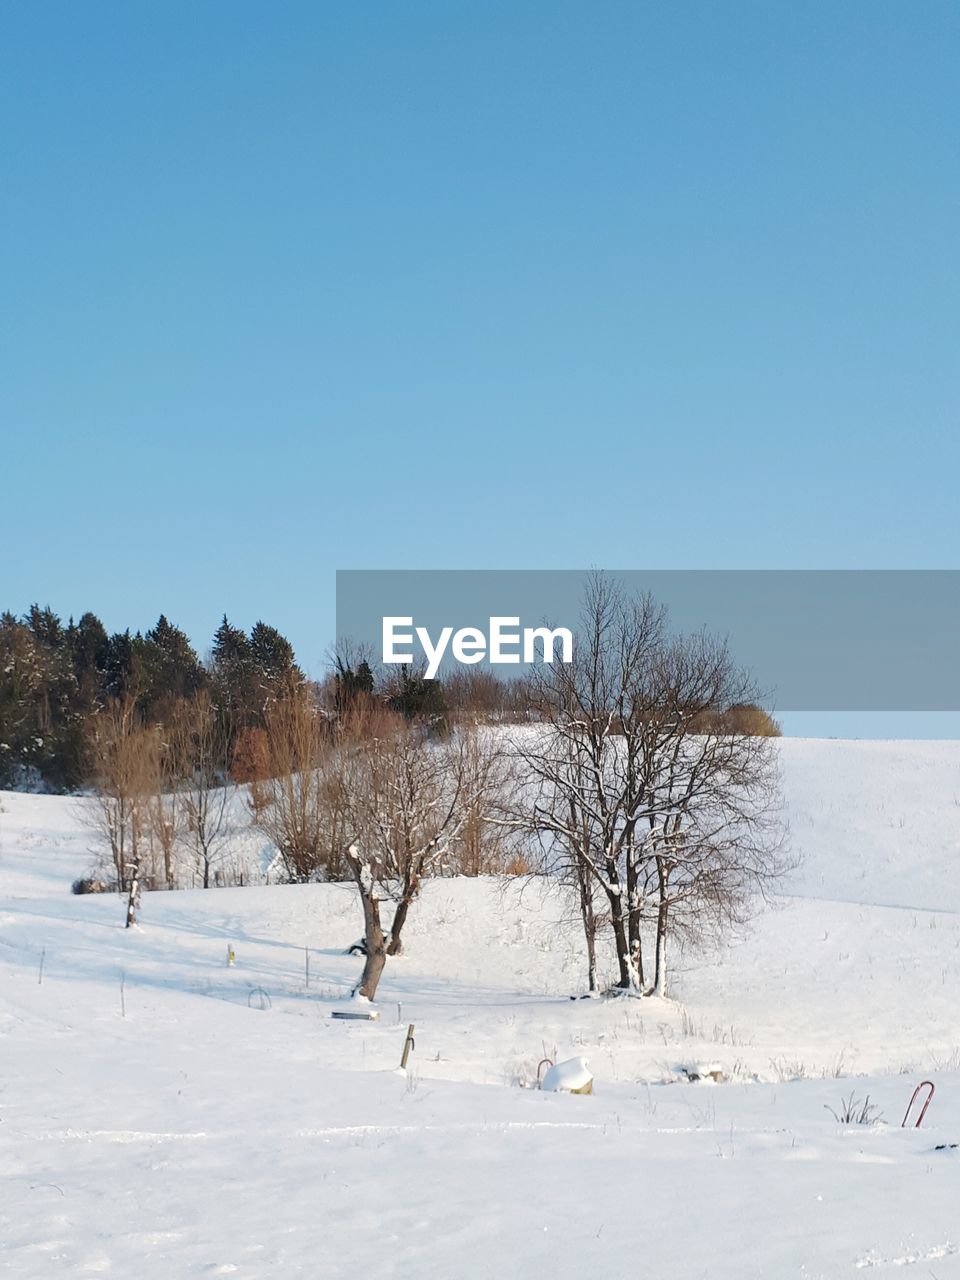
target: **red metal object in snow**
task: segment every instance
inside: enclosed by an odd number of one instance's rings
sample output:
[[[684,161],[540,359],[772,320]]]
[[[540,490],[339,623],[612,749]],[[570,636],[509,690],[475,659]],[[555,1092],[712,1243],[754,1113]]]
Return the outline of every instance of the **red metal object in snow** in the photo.
[[[922,1090],[927,1088],[928,1092],[919,1113],[914,1128],[920,1128],[935,1091],[935,1085],[930,1081],[924,1081],[916,1086],[904,1116],[901,1128],[906,1127],[915,1103]]]

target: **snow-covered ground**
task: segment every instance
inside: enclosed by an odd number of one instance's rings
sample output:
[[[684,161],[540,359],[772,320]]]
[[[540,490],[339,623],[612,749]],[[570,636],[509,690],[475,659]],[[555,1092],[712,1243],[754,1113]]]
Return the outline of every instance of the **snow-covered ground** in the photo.
[[[141,930],[126,932],[116,897],[71,897],[69,883],[89,867],[91,838],[74,799],[0,794],[0,1273],[4,1278],[134,1274],[141,1280],[227,1274],[243,1277],[611,1277],[844,1277],[870,1267],[879,1274],[960,1277],[960,1149],[936,1147],[960,1141],[960,744],[786,741],[781,744],[793,848],[803,859],[783,898],[759,914],[750,932],[717,952],[678,957],[672,1000],[570,1001],[584,981],[580,939],[560,897],[546,886],[446,880],[432,882],[408,925],[407,955],[387,964],[376,1023],[340,1023],[329,1016],[359,972],[360,960],[342,954],[362,929],[354,896],[339,886],[265,887],[145,895]],[[586,1057],[595,1075],[593,1096],[549,1095],[530,1087],[542,1057]],[[915,1082],[934,1080],[937,1092],[921,1131],[899,1128]],[[851,1093],[874,1104],[884,1124],[841,1126],[832,1114]],[[410,1072],[397,1071],[408,1022],[417,1025]],[[719,1069],[727,1083],[689,1082],[683,1071]]]

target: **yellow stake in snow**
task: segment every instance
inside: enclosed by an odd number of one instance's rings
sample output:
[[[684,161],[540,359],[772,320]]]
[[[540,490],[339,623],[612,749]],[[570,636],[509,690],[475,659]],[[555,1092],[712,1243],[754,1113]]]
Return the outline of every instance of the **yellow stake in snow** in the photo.
[[[234,949],[232,945],[228,945],[227,952],[227,965],[230,967],[234,967],[236,958]]]

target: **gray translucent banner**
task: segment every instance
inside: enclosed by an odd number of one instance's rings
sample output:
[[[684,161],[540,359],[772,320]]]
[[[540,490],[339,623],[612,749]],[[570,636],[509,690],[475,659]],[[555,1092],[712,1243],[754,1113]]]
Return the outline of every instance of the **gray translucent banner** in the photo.
[[[671,630],[686,633],[703,630],[725,638],[737,663],[750,671],[771,709],[784,712],[827,711],[960,711],[960,680],[955,650],[960,629],[960,570],[806,571],[610,571],[606,574],[630,593],[649,593],[668,609]],[[346,570],[337,573],[337,642],[365,652],[376,665],[382,660],[383,618],[411,618],[413,627],[424,627],[435,643],[443,627],[474,628],[488,634],[491,617],[516,617],[521,627],[564,626],[576,636],[587,570]],[[505,678],[523,669],[523,665],[490,667]],[[439,674],[455,666],[449,645]],[[414,658],[423,657],[415,637]]]

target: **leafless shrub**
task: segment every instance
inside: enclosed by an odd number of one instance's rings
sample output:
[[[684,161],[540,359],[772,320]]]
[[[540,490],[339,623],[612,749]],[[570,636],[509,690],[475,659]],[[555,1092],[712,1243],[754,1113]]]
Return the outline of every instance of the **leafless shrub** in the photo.
[[[250,804],[255,823],[275,843],[284,868],[285,878],[292,883],[303,883],[320,877],[323,872],[331,870],[331,854],[335,847],[331,845],[329,817],[330,812],[328,780],[323,768],[330,746],[328,723],[319,711],[311,690],[302,685],[268,706],[264,715],[269,776],[259,784],[257,798]]]
[[[808,1069],[805,1063],[798,1059],[788,1059],[782,1055],[770,1060],[771,1067],[775,1073],[778,1081],[784,1083],[796,1080],[802,1080],[808,1078]]]
[[[126,928],[136,924],[144,875],[149,871],[149,803],[160,788],[160,736],[157,728],[143,726],[133,699],[113,701],[91,718],[87,746],[97,805],[87,812],[93,828],[108,849],[119,892],[127,891]]]
[[[73,881],[71,888],[71,894],[78,895],[103,894],[117,891],[117,886],[109,884],[95,877],[80,877]]]
[[[825,1108],[832,1114],[839,1125],[874,1125],[882,1122],[882,1115],[876,1105],[871,1104],[869,1094],[862,1100],[858,1099],[853,1091],[847,1098],[842,1099],[838,1110],[825,1104]]]
[[[697,733],[714,733],[769,737],[778,737],[782,735],[781,726],[763,707],[751,702],[740,702],[721,710],[710,709],[704,712],[694,720],[691,731]]]
[[[228,774],[229,735],[223,718],[206,690],[201,690],[194,698],[181,704],[174,722],[173,735],[174,775],[182,789],[171,791],[161,808],[160,821],[169,813],[171,827],[179,818],[184,843],[187,847],[203,888],[210,888],[212,876],[225,855],[229,804],[236,789]]]

